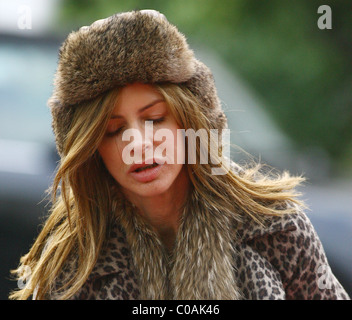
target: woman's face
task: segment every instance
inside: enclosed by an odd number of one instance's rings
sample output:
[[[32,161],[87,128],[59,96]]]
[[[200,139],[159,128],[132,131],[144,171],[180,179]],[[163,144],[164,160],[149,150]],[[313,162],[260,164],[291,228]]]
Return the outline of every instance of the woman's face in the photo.
[[[179,185],[188,177],[184,165],[178,159],[184,158],[184,148],[177,148],[177,138],[179,126],[160,93],[151,85],[136,83],[123,87],[120,91],[103,139],[98,149],[107,169],[113,177],[120,185],[126,196],[131,199],[136,196],[143,197],[151,197],[160,195]],[[168,134],[161,139],[159,135],[166,132]]]

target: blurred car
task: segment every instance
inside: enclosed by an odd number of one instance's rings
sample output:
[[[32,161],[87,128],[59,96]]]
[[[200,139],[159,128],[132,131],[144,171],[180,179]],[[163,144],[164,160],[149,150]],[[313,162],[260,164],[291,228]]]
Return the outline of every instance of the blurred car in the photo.
[[[51,128],[51,117],[46,102],[52,91],[52,80],[56,68],[58,48],[60,41],[51,39],[18,37],[6,35],[0,35],[0,222],[0,235],[1,239],[0,254],[1,259],[0,268],[0,299],[7,299],[9,291],[17,287],[16,282],[10,280],[10,269],[16,268],[19,262],[19,258],[28,251],[38,232],[39,226],[47,212],[47,204],[45,191],[50,185],[58,158],[54,142],[54,138]]]
[[[47,214],[48,210],[45,190],[50,186],[58,160],[51,125],[50,109],[45,105],[52,92],[52,81],[56,69],[58,49],[62,39],[36,38],[24,38],[4,35],[0,35],[0,222],[0,258],[0,299],[7,299],[9,291],[17,287],[17,283],[10,280],[10,270],[17,267],[20,257],[27,252],[35,239]],[[259,109],[253,113],[254,104],[251,96],[239,83],[228,81],[218,84],[219,93],[226,102],[235,101],[241,110],[235,113],[225,108],[229,121],[231,131],[236,133],[234,142],[248,151],[262,153],[269,164],[278,159],[285,161],[292,158],[293,151],[284,138],[274,129],[274,125],[264,116],[258,121]],[[325,247],[334,272],[351,295],[351,234],[345,221],[352,216],[341,211],[351,208],[339,206],[338,211],[331,212],[334,216],[324,215],[314,215],[314,224],[319,227],[318,233]],[[212,68],[213,64],[215,79],[225,79],[225,72],[215,58],[211,56],[211,61],[207,62]],[[326,207],[317,194],[316,198],[325,211]],[[250,132],[238,128],[240,125],[245,128],[250,128]]]

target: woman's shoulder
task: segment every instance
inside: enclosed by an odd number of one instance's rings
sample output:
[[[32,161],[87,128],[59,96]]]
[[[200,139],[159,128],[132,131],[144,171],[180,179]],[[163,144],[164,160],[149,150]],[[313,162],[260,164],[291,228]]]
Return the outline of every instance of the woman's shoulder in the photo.
[[[295,199],[299,194],[292,192],[292,196],[286,200],[280,200],[274,209],[278,213],[272,215],[267,213],[257,214],[253,217],[247,214],[241,215],[241,222],[236,225],[237,232],[241,238],[245,241],[255,238],[271,234],[298,231],[313,231],[311,223],[304,211],[304,203]],[[236,176],[243,177],[249,177],[255,181],[258,179],[258,183],[267,182],[267,180],[272,180],[277,188],[280,189],[280,186],[274,178],[266,175],[260,171],[261,166],[258,165],[257,168],[248,168],[241,166],[233,161],[230,161],[230,169]],[[285,180],[281,183],[284,184]]]
[[[292,213],[287,213],[280,215],[269,215],[263,216],[261,221],[255,221],[252,217],[248,216],[243,216],[241,223],[237,224],[236,231],[240,238],[244,241],[248,241],[257,238],[263,237],[267,235],[272,235],[280,233],[289,233],[310,232],[314,231],[311,223],[309,219],[303,210],[303,209],[298,206],[296,206],[297,209]]]
[[[297,206],[296,212],[291,214],[285,214],[278,216],[270,216],[266,218],[263,224],[259,224],[249,217],[237,228],[237,232],[241,245],[243,251],[250,248],[260,255],[266,261],[271,264],[279,274],[286,294],[286,299],[303,299],[307,300],[316,299],[349,299],[348,295],[334,275],[329,264],[322,244],[310,220],[303,210]]]

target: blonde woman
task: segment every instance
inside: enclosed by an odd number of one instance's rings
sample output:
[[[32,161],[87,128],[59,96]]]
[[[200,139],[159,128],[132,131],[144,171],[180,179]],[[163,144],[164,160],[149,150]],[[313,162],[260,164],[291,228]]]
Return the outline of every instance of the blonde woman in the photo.
[[[162,14],[150,9],[118,14],[71,33],[61,48],[53,95],[49,101],[53,117],[53,127],[61,160],[52,188],[53,201],[50,215],[29,253],[22,257],[20,266],[15,272],[26,285],[11,294],[12,299],[316,299],[350,299],[331,271],[321,243],[303,210],[294,190],[304,179],[283,174],[274,178],[261,174],[258,167],[242,168],[226,161],[224,145],[211,144],[213,130],[226,131],[226,118],[221,109],[210,70],[195,58],[184,37]],[[186,130],[205,133],[209,143],[191,143],[185,136]],[[199,161],[203,154],[216,161]],[[212,171],[220,165],[222,173]]]

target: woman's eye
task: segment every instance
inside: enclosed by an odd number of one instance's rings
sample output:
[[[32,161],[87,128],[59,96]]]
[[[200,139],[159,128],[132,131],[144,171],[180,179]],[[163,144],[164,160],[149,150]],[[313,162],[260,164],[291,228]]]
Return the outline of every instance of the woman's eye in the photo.
[[[119,127],[118,129],[114,130],[111,131],[106,133],[106,134],[108,137],[112,137],[119,134],[123,129],[123,127]]]
[[[151,121],[154,123],[152,124],[157,124],[162,123],[165,119],[165,117],[160,117],[162,118],[154,119],[147,119],[147,121]]]
[[[112,137],[120,134],[124,130],[124,126],[122,126],[115,129],[116,128],[111,128],[111,129],[107,131],[106,136],[108,137]],[[146,119],[146,121],[150,121],[154,123],[152,124],[157,124],[162,123],[165,119],[165,117],[159,117],[161,118],[153,119]]]

